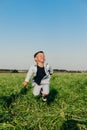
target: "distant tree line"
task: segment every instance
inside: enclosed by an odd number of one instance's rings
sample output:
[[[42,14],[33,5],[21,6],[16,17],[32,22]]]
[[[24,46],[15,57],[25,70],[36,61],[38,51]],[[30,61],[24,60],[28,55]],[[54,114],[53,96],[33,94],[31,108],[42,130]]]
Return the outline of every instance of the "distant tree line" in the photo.
[[[76,70],[75,72],[75,70],[71,70],[59,69],[54,69],[53,72],[56,73],[61,72],[62,73],[66,73],[64,72],[69,73],[87,73],[87,71],[80,71]],[[0,73],[21,73],[29,71],[27,70],[22,70],[12,69],[14,70],[6,69],[0,69]]]
[[[0,69],[0,73],[21,73],[29,71],[27,70],[23,70],[11,69]]]
[[[56,73],[60,72],[65,73],[63,72],[70,73],[87,73],[87,71],[83,71],[75,70],[70,70],[58,69],[54,69],[55,74]]]
[[[18,70],[14,69],[13,70],[5,69],[0,69],[0,72],[3,73],[18,73]]]

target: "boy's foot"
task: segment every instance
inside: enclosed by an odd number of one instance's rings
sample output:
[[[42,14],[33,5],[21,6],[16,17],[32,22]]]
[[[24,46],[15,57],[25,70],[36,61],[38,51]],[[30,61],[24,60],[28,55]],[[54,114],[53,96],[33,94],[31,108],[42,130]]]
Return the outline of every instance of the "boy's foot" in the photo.
[[[47,97],[43,96],[42,99],[44,102],[47,101]]]

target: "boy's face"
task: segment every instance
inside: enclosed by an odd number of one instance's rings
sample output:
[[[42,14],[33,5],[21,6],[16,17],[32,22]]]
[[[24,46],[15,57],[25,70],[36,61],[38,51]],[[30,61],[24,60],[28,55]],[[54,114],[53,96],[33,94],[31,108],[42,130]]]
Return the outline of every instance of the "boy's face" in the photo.
[[[45,59],[45,57],[44,53],[38,53],[35,58],[35,61],[38,63],[44,63]]]

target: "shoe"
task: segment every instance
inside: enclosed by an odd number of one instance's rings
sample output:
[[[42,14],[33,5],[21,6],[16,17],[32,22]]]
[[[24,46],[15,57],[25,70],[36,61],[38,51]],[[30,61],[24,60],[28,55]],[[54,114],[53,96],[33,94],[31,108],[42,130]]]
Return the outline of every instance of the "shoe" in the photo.
[[[42,99],[44,102],[47,101],[47,98],[43,96]]]

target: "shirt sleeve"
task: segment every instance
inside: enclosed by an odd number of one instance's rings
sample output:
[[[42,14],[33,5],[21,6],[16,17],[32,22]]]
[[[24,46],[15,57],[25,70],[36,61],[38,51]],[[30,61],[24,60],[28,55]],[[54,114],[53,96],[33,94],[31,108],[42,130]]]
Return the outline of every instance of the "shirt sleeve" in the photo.
[[[51,76],[53,74],[53,70],[51,66],[49,66],[49,72]]]
[[[51,76],[53,74],[53,70],[51,66],[47,63],[46,66],[47,70]]]
[[[25,79],[26,82],[30,82],[29,81],[31,77],[34,72],[34,66],[31,66],[28,71]]]

